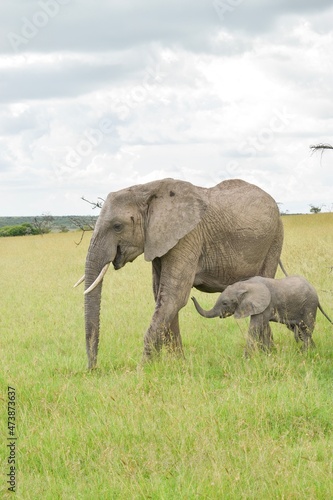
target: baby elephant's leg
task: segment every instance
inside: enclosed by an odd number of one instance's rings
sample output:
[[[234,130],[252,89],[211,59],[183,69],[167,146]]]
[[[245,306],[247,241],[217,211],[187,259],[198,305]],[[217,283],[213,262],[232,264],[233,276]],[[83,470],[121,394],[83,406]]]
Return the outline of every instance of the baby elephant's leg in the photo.
[[[245,357],[250,357],[253,352],[257,349],[258,345],[259,338],[261,334],[260,329],[260,325],[256,319],[252,316],[250,320],[249,330],[248,331],[247,342],[245,350]]]
[[[250,321],[247,343],[245,351],[245,355],[246,357],[250,356],[252,352],[259,348],[265,351],[269,351],[274,344],[273,339],[272,332],[269,323],[264,320],[262,315],[252,315]]]
[[[267,324],[263,326],[263,328],[261,332],[261,338],[259,338],[260,347],[265,351],[269,351],[274,347],[274,343],[272,331],[269,323],[267,323]]]
[[[298,343],[300,339],[300,335],[298,326],[293,324],[286,324],[287,328],[293,332],[295,341]]]
[[[315,347],[315,344],[312,338],[312,334],[313,328],[312,328],[307,325],[302,321],[301,321],[297,327],[299,340],[300,339],[301,339],[303,343],[302,350],[305,351],[309,349],[310,347],[313,348]]]

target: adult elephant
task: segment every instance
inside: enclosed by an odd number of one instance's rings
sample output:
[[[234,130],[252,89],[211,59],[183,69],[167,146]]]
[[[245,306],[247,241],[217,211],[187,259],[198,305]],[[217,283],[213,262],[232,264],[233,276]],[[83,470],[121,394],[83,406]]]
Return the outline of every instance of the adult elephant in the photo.
[[[86,260],[85,275],[79,282],[85,280],[85,314],[86,344],[89,370],[96,366],[99,337],[101,292],[103,278],[110,263],[118,270],[144,253],[145,259],[152,262],[153,278],[153,291],[156,304],[150,325],[144,337],[144,358],[148,359],[165,344],[175,351],[182,352],[182,343],[179,329],[178,312],[186,305],[192,286],[204,292],[222,292],[229,284],[258,275],[274,278],[279,261],[283,240],[283,228],[277,205],[271,196],[256,186],[240,180],[226,180],[212,188],[202,188],[180,180],[164,179],[110,193],[103,205],[92,236]]]

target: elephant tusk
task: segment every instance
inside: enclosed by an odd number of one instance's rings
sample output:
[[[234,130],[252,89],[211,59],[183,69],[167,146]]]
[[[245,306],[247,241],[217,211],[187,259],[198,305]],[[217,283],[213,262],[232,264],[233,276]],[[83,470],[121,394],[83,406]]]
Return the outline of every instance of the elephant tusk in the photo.
[[[75,284],[73,287],[75,288],[76,287],[82,283],[85,279],[85,275],[83,275]]]
[[[95,288],[96,288],[98,284],[102,281],[110,265],[110,263],[109,263],[105,265],[100,273],[96,279],[90,286],[90,287],[86,289],[84,293],[85,295],[89,293]]]

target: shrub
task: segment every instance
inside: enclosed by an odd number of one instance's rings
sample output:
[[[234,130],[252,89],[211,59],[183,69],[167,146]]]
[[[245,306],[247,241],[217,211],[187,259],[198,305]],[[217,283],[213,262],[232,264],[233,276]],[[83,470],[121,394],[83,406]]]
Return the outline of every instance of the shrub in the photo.
[[[23,224],[12,226],[5,226],[0,229],[0,237],[22,236],[24,235],[33,234],[38,234],[38,231],[34,228],[32,224],[28,223],[23,223]]]

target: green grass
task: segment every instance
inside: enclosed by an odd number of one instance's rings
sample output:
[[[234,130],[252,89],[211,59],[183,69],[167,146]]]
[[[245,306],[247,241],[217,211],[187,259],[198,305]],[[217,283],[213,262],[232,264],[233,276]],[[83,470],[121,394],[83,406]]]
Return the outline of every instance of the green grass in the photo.
[[[247,361],[243,356],[248,321],[203,319],[196,313],[191,302],[181,311],[181,325],[186,360],[176,359],[164,352],[160,361],[140,367],[144,334],[153,311],[150,265],[140,258],[117,273],[110,271],[104,280],[101,336],[98,369],[92,373],[87,373],[84,335],[83,288],[73,290],[72,286],[83,273],[89,237],[77,248],[77,235],[69,233],[0,239],[1,270],[0,329],[1,436],[0,453],[3,464],[0,491],[1,498],[12,498],[6,486],[7,460],[7,385],[16,388],[17,456],[17,499],[217,499],[324,499],[333,498],[333,328],[319,312],[314,337],[317,348],[308,354],[300,353],[291,333],[281,325],[272,325],[277,350],[269,355],[259,353]],[[333,214],[284,217],[285,231],[284,264],[290,274],[303,274],[316,286],[324,309],[332,316]],[[204,307],[210,307],[217,297],[194,292]]]

